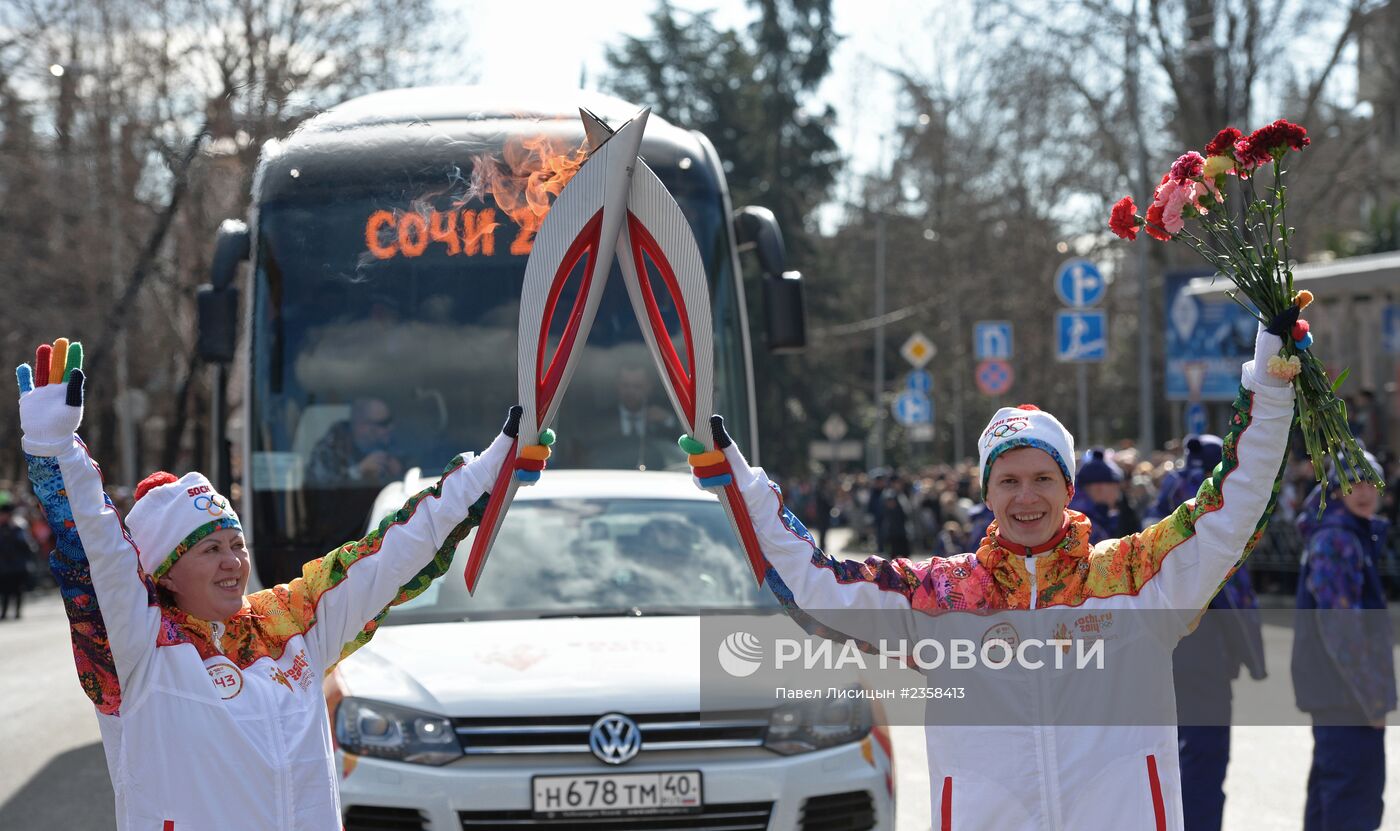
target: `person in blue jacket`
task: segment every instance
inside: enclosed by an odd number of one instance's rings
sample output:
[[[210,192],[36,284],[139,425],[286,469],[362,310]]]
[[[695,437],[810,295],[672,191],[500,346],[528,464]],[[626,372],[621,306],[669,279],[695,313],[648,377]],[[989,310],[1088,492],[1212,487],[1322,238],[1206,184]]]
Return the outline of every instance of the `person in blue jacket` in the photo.
[[[1124,474],[1104,448],[1091,448],[1085,455],[1075,476],[1074,495],[1068,507],[1086,515],[1093,524],[1089,540],[1091,545],[1143,531],[1137,516],[1124,497]]]
[[[1380,494],[1369,482],[1353,484],[1349,494],[1342,494],[1335,471],[1328,484],[1328,500],[1320,519],[1317,515],[1320,491],[1310,496],[1297,520],[1306,543],[1300,570],[1291,673],[1298,707],[1312,716],[1314,749],[1308,781],[1304,831],[1368,831],[1381,827],[1385,778],[1384,732],[1386,715],[1397,707],[1392,633],[1377,563],[1383,556],[1388,522],[1377,518]],[[1380,466],[1367,454],[1378,473]]]
[[[1239,568],[1212,600],[1193,633],[1179,643],[1173,655],[1174,679],[1178,709],[1178,735],[1185,831],[1219,831],[1222,825],[1225,794],[1223,787],[1230,755],[1230,726],[1232,711],[1232,682],[1246,666],[1252,679],[1263,680],[1266,670],[1257,598],[1246,568]],[[1222,460],[1223,444],[1221,437],[1203,434],[1187,437],[1185,464],[1163,480],[1158,500],[1148,517],[1153,524],[1196,495],[1201,485]]]

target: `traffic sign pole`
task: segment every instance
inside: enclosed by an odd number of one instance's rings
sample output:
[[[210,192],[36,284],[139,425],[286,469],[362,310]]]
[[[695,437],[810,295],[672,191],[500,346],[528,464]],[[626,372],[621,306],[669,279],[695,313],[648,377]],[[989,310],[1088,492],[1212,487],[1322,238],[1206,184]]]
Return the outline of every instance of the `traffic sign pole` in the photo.
[[[1088,447],[1088,398],[1087,364],[1080,362],[1077,366],[1078,418],[1076,444],[1081,447]]]

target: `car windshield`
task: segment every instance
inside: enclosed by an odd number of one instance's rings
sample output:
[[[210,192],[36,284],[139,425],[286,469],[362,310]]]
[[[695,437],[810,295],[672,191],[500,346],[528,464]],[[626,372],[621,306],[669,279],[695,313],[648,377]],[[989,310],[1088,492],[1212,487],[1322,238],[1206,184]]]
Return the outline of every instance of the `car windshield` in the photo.
[[[516,501],[507,514],[474,597],[466,592],[463,574],[472,537],[460,544],[448,576],[433,583],[421,596],[392,610],[387,620],[391,625],[481,618],[721,613],[778,610],[773,594],[756,584],[749,565],[718,501],[625,498]]]

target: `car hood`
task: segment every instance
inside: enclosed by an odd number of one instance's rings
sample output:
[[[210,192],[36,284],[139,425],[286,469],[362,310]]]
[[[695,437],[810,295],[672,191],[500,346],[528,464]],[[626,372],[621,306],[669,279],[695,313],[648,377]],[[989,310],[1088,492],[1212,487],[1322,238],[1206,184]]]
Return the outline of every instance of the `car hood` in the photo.
[[[700,710],[700,617],[626,617],[477,621],[386,626],[376,631],[373,641],[338,666],[347,695],[397,703],[453,717],[534,716],[564,715],[619,710],[626,712],[692,712]]]

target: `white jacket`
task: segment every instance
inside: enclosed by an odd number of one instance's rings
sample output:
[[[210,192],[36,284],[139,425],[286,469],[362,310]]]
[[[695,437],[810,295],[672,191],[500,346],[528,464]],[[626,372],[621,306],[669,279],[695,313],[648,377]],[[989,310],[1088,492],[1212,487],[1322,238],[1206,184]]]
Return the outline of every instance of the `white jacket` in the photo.
[[[820,551],[761,470],[750,470],[735,447],[726,451],[768,561],[767,583],[806,628],[824,628],[874,645],[892,630],[914,631],[931,616],[950,611],[978,612],[951,616],[995,637],[1027,637],[1027,626],[1049,630],[1074,620],[1091,629],[1115,610],[1176,610],[1150,613],[1171,625],[1159,628],[1153,654],[1163,656],[1163,683],[1152,686],[1155,712],[1167,712],[1167,719],[1144,724],[1104,718],[1111,726],[1060,725],[1033,715],[1055,705],[1045,683],[1032,674],[989,687],[988,704],[1025,710],[1024,723],[975,726],[925,719],[934,831],[1165,831],[1180,831],[1183,824],[1170,666],[1171,649],[1262,534],[1284,459],[1293,412],[1292,389],[1257,381],[1247,363],[1222,464],[1194,498],[1145,532],[1089,547],[1087,518],[1068,510],[1064,533],[1039,550],[1028,550],[999,540],[994,523],[977,552],[924,561],[868,559],[863,563],[833,559]],[[929,701],[929,716],[954,703]]]
[[[139,567],[136,550],[102,486],[99,470],[77,438],[57,456],[28,456],[30,479],[57,537],[51,564],[65,600],[80,681],[95,705],[116,800],[119,831],[334,831],[342,825],[329,719],[321,682],[324,674],[371,636],[388,607],[411,598],[446,571],[456,545],[480,519],[479,507],[469,511],[493,481],[511,441],[501,436],[481,457],[457,456],[437,484],[412,498],[374,532],[305,565],[302,578],[245,597],[243,609],[225,622],[200,621],[159,603],[152,583]]]

